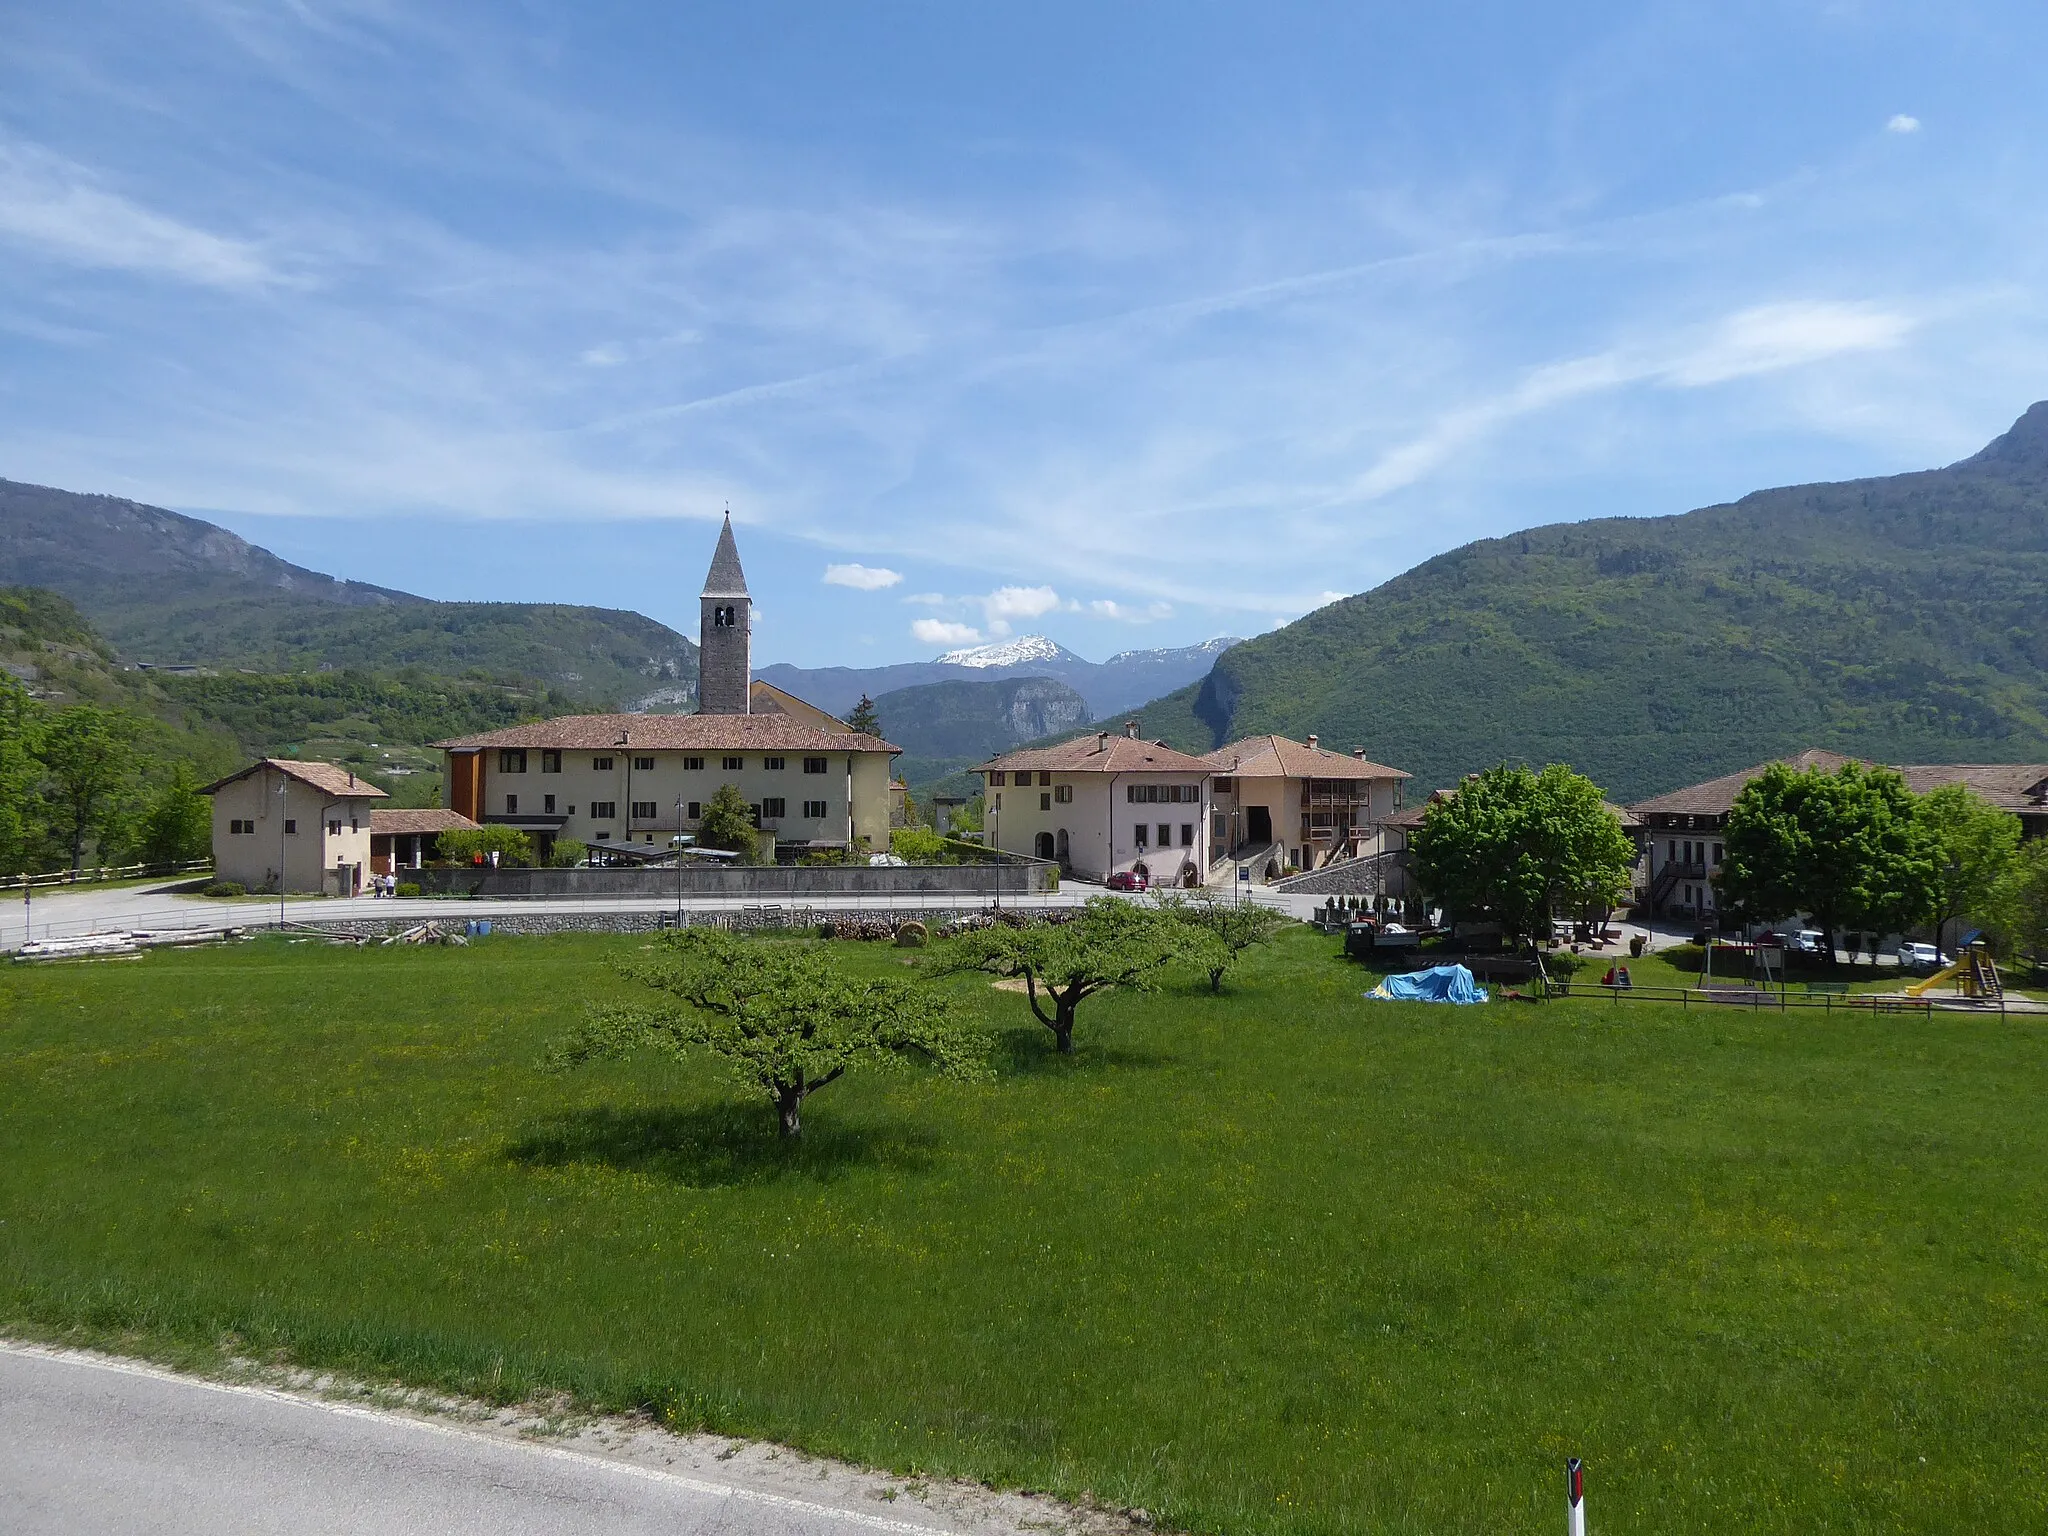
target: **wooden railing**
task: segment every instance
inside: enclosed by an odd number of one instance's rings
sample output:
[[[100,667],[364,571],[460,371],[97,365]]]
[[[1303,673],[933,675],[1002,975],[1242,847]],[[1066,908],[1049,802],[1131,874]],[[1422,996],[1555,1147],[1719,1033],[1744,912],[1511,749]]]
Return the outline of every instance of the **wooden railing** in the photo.
[[[212,869],[212,859],[174,863],[140,864],[125,866],[96,866],[88,869],[59,871],[33,875],[18,875],[0,878],[0,890],[20,890],[25,885],[32,890],[48,887],[98,883],[126,879],[203,872]]]

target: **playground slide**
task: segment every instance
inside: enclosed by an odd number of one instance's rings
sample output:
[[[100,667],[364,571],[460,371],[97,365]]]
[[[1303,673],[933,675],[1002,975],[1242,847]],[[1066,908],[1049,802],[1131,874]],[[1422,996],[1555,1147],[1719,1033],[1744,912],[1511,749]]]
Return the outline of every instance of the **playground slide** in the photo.
[[[1905,987],[1905,995],[1917,999],[1943,982],[1952,980],[1969,969],[1968,959],[1960,960],[1937,972]]]

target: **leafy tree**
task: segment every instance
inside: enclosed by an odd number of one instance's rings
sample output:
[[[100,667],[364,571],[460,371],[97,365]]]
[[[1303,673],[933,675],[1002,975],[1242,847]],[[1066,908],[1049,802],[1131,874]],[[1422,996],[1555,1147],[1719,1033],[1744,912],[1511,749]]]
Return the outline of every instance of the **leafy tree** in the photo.
[[[1948,923],[1972,916],[1983,918],[1990,914],[1992,898],[2020,842],[2021,826],[2018,818],[1994,806],[1963,784],[1946,784],[1919,798],[1914,814],[1932,838],[1937,861],[1937,943]]]
[[[130,791],[133,768],[133,722],[124,714],[80,703],[55,712],[43,729],[39,748],[57,835],[64,839],[72,869],[82,868],[87,840],[102,844],[110,839]]]
[[[2032,956],[2037,969],[2048,959],[2048,841],[2036,840],[2023,843],[2009,860],[1989,902],[1993,926],[2008,954]]]
[[[1902,931],[1934,912],[1940,899],[1939,858],[1932,832],[1918,819],[1913,795],[1897,772],[1866,768],[1852,760],[1833,774],[1817,767],[1802,772],[1776,762],[1744,787],[1733,803],[1725,834],[1725,857],[1715,879],[1724,907],[1753,920],[1772,920],[1806,913],[1827,936],[1831,963],[1835,938],[1844,928],[1865,928],[1881,933]]]
[[[978,792],[963,804],[953,809],[948,824],[954,834],[982,831],[984,825],[985,793]]]
[[[738,852],[749,863],[755,857],[759,844],[759,837],[751,807],[737,785],[726,784],[720,786],[703,810],[698,833],[699,846]]]
[[[137,849],[144,863],[175,863],[207,857],[211,848],[212,828],[211,804],[198,792],[191,766],[181,762],[174,766],[171,781],[158,788],[148,801],[138,828]]]
[[[882,727],[872,699],[864,692],[853,710],[847,718],[846,723],[852,730],[879,738],[882,736]]]
[[[1220,901],[1210,894],[1190,896],[1168,891],[1157,898],[1162,909],[1195,932],[1198,939],[1190,957],[1207,974],[1212,993],[1220,993],[1223,978],[1248,949],[1268,944],[1289,919],[1276,910],[1252,902],[1234,903]]]
[[[36,815],[36,790],[43,772],[36,756],[38,712],[26,689],[11,676],[0,672],[0,874],[26,873],[34,862],[41,831]]]
[[[488,825],[483,827],[450,829],[439,834],[436,841],[436,852],[441,859],[460,864],[473,864],[480,858],[488,864],[491,853],[498,853],[500,864],[508,866],[531,866],[534,861],[534,845],[528,834],[516,828],[499,825]]]
[[[595,1009],[578,1032],[555,1048],[551,1059],[564,1065],[620,1056],[647,1045],[682,1056],[699,1049],[724,1058],[735,1081],[764,1092],[776,1107],[782,1137],[800,1136],[803,1102],[859,1064],[891,1069],[921,1060],[956,1078],[986,1075],[986,1040],[959,1020],[942,995],[910,981],[856,976],[823,944],[749,940],[712,927],[664,933],[650,954],[621,964],[620,973],[665,996],[656,1006]]]
[[[1159,909],[1103,895],[1092,899],[1068,923],[1037,923],[1022,928],[994,927],[967,933],[951,941],[933,969],[934,976],[979,971],[1005,978],[1023,978],[1031,1012],[1054,1036],[1059,1054],[1072,1054],[1076,1012],[1084,998],[1112,987],[1149,988],[1160,969],[1189,951],[1194,940],[1190,928]],[[1040,1000],[1041,990],[1052,1006],[1050,1015]]]
[[[1564,766],[1551,765],[1536,773],[1525,766],[1503,764],[1467,779],[1455,792],[1429,806],[1411,841],[1411,866],[1419,883],[1456,918],[1495,920],[1512,936],[1534,937],[1548,933],[1553,912],[1562,909],[1589,914],[1611,906],[1626,891],[1636,851],[1595,784]]]
[[[557,838],[553,843],[549,854],[548,863],[550,867],[563,868],[572,868],[581,863],[588,853],[587,845],[579,840],[568,838]]]
[[[916,864],[935,864],[947,861],[948,851],[945,838],[936,832],[918,827],[907,827],[893,830],[890,837],[891,851],[907,861]]]

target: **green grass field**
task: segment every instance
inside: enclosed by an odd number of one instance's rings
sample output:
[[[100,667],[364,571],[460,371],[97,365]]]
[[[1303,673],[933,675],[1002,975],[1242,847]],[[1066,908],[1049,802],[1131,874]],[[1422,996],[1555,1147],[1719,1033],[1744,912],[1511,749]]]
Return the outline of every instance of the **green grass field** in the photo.
[[[548,1038],[619,986],[605,963],[633,940],[490,940],[467,950],[349,949],[272,942],[0,975],[0,1321],[192,1360],[230,1346],[504,1398],[550,1389],[881,1465],[1096,1496],[1205,1532],[1557,1531],[1565,1455],[1587,1457],[1593,1529],[1620,1532],[2032,1531],[2048,1527],[2048,1029],[2018,1020],[1727,1014],[1600,1002],[1462,1009],[1363,1002],[1371,977],[1334,956],[1338,941],[1297,930],[1217,1000],[1189,987],[1086,1004],[1075,1060],[1056,1060],[1019,999],[968,977],[947,983],[1002,1031],[995,1082],[955,1085],[912,1074],[847,1079],[806,1107],[807,1142],[790,1154],[717,1068],[647,1058],[556,1076],[536,1066]],[[854,948],[868,965],[896,966],[898,951]]]

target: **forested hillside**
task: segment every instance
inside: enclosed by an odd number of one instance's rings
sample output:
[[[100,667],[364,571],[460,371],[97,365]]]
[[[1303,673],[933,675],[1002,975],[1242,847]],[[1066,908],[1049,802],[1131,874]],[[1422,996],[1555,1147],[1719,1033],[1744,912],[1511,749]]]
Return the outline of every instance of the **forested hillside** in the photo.
[[[190,789],[264,754],[336,761],[389,791],[396,806],[439,804],[441,763],[431,741],[577,709],[578,700],[541,687],[404,672],[385,675],[347,670],[282,675],[211,671],[187,675],[125,667],[67,599],[40,589],[0,589],[0,797],[0,874],[63,866],[80,854],[92,862],[203,856],[208,849],[204,807],[194,810]]]
[[[291,564],[213,524],[141,503],[0,480],[0,583],[51,589],[70,599],[126,658],[159,663],[197,663],[286,674],[332,667],[388,672],[410,667],[446,677],[475,673],[499,681],[533,679],[599,705],[622,707],[659,692],[668,706],[694,699],[697,671],[694,643],[662,624],[629,611],[556,604],[438,602],[383,588],[342,581]]]
[[[1812,745],[1894,762],[2048,760],[2048,401],[1976,456],[1943,469],[1875,479],[1770,490],[1679,516],[1554,525],[1465,546],[1224,654],[1202,682],[1157,701],[1143,711],[1145,733],[1195,751],[1253,732],[1310,733],[1412,771],[1422,790],[1504,759],[1572,763],[1624,801]]]

